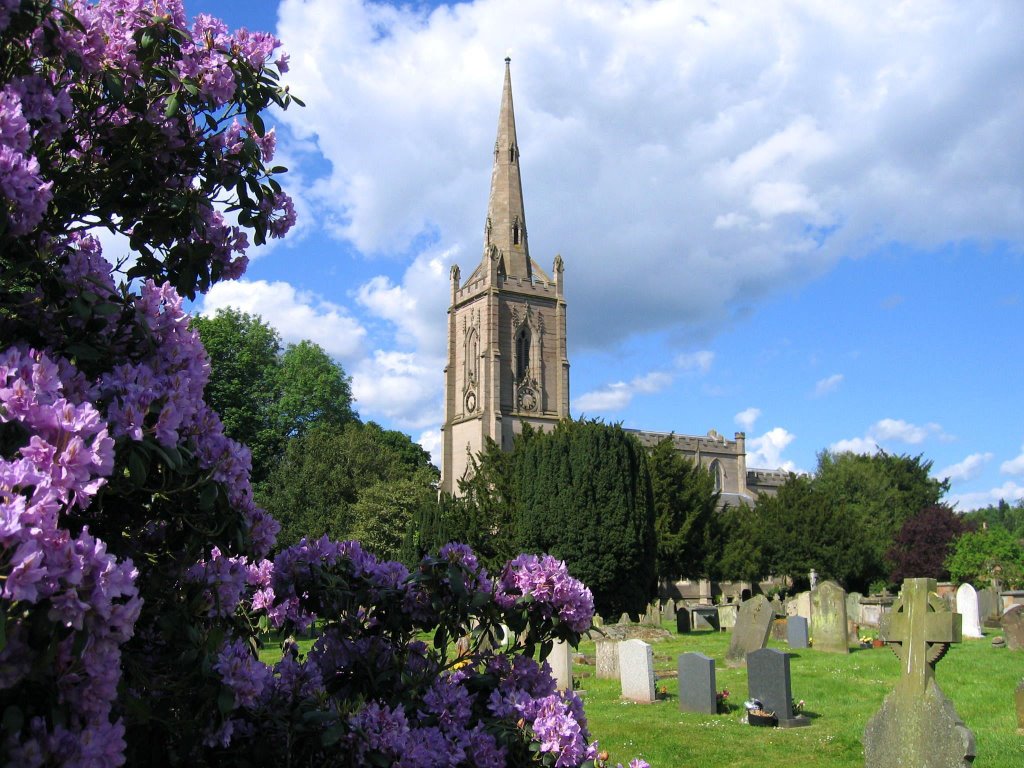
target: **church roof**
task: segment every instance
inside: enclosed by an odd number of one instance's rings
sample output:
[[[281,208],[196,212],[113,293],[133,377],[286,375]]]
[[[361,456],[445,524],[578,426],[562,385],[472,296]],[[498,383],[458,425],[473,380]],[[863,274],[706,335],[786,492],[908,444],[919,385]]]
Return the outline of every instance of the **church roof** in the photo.
[[[485,256],[493,244],[501,254],[505,275],[529,279],[533,279],[533,266],[530,259],[519,162],[519,147],[517,142],[510,73],[510,59],[506,58],[504,82],[494,152],[494,161],[484,238]]]

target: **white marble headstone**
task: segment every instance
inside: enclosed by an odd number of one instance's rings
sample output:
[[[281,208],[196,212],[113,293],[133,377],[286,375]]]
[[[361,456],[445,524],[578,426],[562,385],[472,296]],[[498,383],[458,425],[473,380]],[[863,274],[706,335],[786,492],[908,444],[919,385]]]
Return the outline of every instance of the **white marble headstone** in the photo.
[[[642,703],[652,703],[655,699],[656,693],[652,646],[638,639],[633,639],[619,643],[619,667],[622,696],[627,699]]]
[[[956,594],[956,610],[962,617],[962,633],[964,637],[978,638],[983,637],[980,625],[980,614],[978,594],[972,585],[965,583],[958,588]]]

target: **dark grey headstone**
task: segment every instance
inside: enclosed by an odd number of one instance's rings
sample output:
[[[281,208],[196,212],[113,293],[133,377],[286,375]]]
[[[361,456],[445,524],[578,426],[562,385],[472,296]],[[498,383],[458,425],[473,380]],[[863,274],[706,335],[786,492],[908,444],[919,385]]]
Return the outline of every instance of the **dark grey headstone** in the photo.
[[[680,711],[697,712],[713,714],[717,713],[717,696],[714,660],[700,653],[684,653],[679,656],[677,669],[678,677]]]
[[[720,631],[720,625],[718,611],[717,607],[709,606],[698,606],[690,610],[693,617],[693,629],[712,629],[716,631]]]
[[[775,712],[779,726],[784,728],[810,725],[810,720],[805,716],[796,714],[793,710],[790,671],[790,658],[788,654],[774,649],[764,648],[751,652],[747,656],[748,698],[761,700],[764,709]]]
[[[1006,642],[1006,647],[1011,650],[1024,650],[1024,606],[1017,605],[1013,606],[1003,613],[1001,622]]]
[[[808,620],[800,616],[792,616],[787,619],[787,642],[790,648],[795,649],[806,649],[808,646]]]
[[[691,623],[690,613],[688,609],[684,607],[680,607],[677,611],[676,616],[676,623],[677,633],[689,633],[691,628],[690,621]]]
[[[771,605],[763,595],[758,595],[742,603],[738,616],[736,625],[733,631],[729,648],[726,655],[726,663],[730,666],[743,666],[746,662],[747,654],[766,646],[774,615]]]

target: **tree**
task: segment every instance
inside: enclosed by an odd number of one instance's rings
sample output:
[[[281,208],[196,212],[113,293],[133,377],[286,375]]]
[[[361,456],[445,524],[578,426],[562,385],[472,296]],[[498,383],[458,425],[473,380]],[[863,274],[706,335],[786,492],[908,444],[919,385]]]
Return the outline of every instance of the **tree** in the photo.
[[[995,579],[1012,588],[1018,588],[1024,584],[1024,549],[1019,539],[1000,526],[994,526],[978,531],[965,533],[955,540],[946,564],[952,579],[958,583],[989,584]]]
[[[656,592],[654,511],[650,477],[645,454],[638,442],[621,428],[592,421],[565,420],[549,432],[537,433],[515,450],[512,458],[516,540],[522,549],[533,552],[546,552],[566,562],[571,572],[592,588],[596,609],[604,615],[617,615],[624,611],[641,614]]]
[[[274,413],[280,398],[279,368],[280,338],[276,331],[259,317],[224,307],[212,317],[197,317],[192,320],[193,327],[197,330],[211,360],[211,375],[205,391],[206,402],[221,416],[226,435],[248,446],[252,455],[252,481],[259,482],[266,479],[284,447],[280,431],[275,423]]]
[[[860,538],[869,548],[868,561],[863,573],[857,580],[857,586],[866,587],[873,581],[888,578],[889,572],[885,559],[898,531],[905,521],[927,507],[937,505],[948,490],[948,481],[940,481],[930,477],[932,463],[919,456],[913,457],[882,452],[872,455],[823,451],[818,458],[818,466],[813,479],[814,488],[838,510],[844,510]]]
[[[906,578],[932,578],[944,582],[950,575],[945,564],[955,539],[967,530],[964,520],[945,504],[927,507],[906,520],[897,534],[893,546],[885,557],[892,567],[889,579],[891,584],[901,584]]]
[[[658,442],[647,457],[651,477],[657,544],[657,571],[660,579],[678,577],[699,577],[707,575],[708,567],[706,560],[711,543],[711,523],[716,510],[719,494],[715,489],[715,479],[711,473],[680,454],[675,448],[671,436]]]
[[[318,538],[324,534],[338,538],[353,536],[361,522],[354,507],[364,491],[376,485],[411,481],[428,494],[438,477],[437,470],[430,464],[429,455],[406,435],[382,428],[374,422],[363,423],[352,421],[339,427],[328,423],[315,425],[300,436],[289,440],[284,456],[259,491],[259,499],[282,526],[277,542],[285,547],[305,538]],[[365,515],[371,514],[371,508],[364,504],[358,511]],[[372,529],[372,525],[364,521],[363,528]]]
[[[765,551],[766,536],[764,523],[758,509],[741,505],[728,507],[713,518],[712,539],[718,546],[712,545],[711,552],[717,554],[710,569],[711,574],[721,580],[737,579],[756,583],[770,572]]]
[[[363,547],[381,559],[392,560],[400,559],[407,531],[417,512],[428,505],[436,505],[436,492],[431,485],[423,483],[420,478],[404,478],[374,484],[361,490],[357,499],[351,506],[353,525],[351,536],[362,543]],[[414,560],[419,562],[421,555]]]
[[[977,528],[981,528],[985,526],[1000,526],[1019,538],[1024,540],[1024,499],[1017,500],[1016,504],[1012,505],[1001,499],[998,504],[964,513],[962,519]]]
[[[350,379],[341,366],[332,360],[320,346],[308,340],[287,347],[281,357],[278,369],[278,383],[280,394],[274,408],[278,432],[287,437],[299,437],[313,424],[326,424],[341,426],[358,418],[353,409]]]

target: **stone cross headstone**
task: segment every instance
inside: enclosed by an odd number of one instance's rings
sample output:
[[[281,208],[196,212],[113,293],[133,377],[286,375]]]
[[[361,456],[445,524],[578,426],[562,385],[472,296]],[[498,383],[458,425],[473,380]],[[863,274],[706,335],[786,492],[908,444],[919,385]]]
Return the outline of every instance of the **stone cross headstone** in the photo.
[[[551,668],[553,676],[556,682],[556,688],[560,691],[569,691],[573,690],[572,676],[573,666],[571,645],[564,641],[555,641],[549,654],[545,659]]]
[[[652,703],[656,697],[652,646],[638,639],[619,642],[619,666],[622,697],[640,703]]]
[[[784,728],[805,726],[810,724],[810,719],[794,712],[791,688],[790,663],[789,654],[775,649],[762,648],[747,654],[748,698],[761,700],[764,709],[775,712],[779,726]]]
[[[909,766],[952,768],[969,768],[975,755],[974,736],[957,715],[954,707],[935,683],[934,666],[944,655],[950,643],[962,641],[961,616],[946,610],[943,601],[934,592],[937,583],[932,579],[906,579],[900,596],[882,622],[881,634],[899,658],[901,675],[894,690],[885,700],[881,708],[868,722],[863,737],[866,768],[895,768]]]
[[[806,649],[808,646],[808,622],[806,618],[798,616],[790,616],[787,620],[787,633],[786,637],[788,645],[792,649]]]
[[[619,679],[619,668],[618,641],[607,639],[603,639],[596,642],[596,677],[599,679],[611,679],[615,680]]]
[[[962,616],[962,633],[964,637],[979,638],[983,637],[980,622],[980,607],[977,593],[971,584],[963,583],[956,591],[956,612]]]
[[[849,653],[849,641],[845,591],[835,582],[830,580],[820,583],[811,593],[811,604],[810,632],[814,650],[835,653]]]
[[[717,695],[714,659],[699,653],[685,653],[678,656],[677,667],[679,694],[679,706],[681,711],[713,714],[717,713]]]
[[[676,629],[677,633],[689,633],[691,629],[691,620],[690,611],[685,607],[681,607],[677,610],[676,617]]]
[[[1011,650],[1024,650],[1024,606],[1013,606],[1003,614],[1001,622],[1006,643],[1006,647]]]
[[[747,654],[766,646],[774,615],[771,605],[763,595],[758,595],[742,603],[726,656],[726,663],[730,666],[743,666],[746,662]]]

